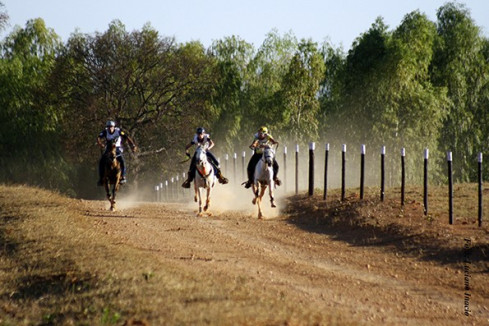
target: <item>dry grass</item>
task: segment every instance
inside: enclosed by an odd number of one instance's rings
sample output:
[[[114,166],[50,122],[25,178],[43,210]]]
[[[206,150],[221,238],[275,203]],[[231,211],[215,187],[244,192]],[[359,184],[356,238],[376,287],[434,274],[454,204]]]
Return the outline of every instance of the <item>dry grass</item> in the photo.
[[[340,200],[341,195],[339,190],[330,191],[326,203],[319,194],[312,197],[304,196],[291,197],[287,212],[294,223],[311,232],[319,232],[331,235],[338,239],[357,245],[382,247],[388,250],[413,256],[419,259],[460,269],[463,263],[464,239],[470,239],[472,268],[473,273],[489,274],[489,199],[485,190],[483,196],[483,218],[482,227],[478,227],[478,184],[456,184],[453,190],[453,225],[449,224],[448,186],[429,186],[428,203],[428,214],[424,215],[423,192],[422,187],[408,187],[405,192],[405,206],[400,205],[400,188],[387,189],[384,202],[380,202],[380,188],[366,188],[364,199],[359,200],[359,189],[347,189],[345,202]],[[484,189],[488,188],[489,184],[485,184]]]

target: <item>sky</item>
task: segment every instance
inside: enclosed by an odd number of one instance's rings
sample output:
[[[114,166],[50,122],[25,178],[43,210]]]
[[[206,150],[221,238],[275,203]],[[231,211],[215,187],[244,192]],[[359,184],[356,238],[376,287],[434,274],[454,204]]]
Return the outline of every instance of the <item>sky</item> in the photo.
[[[23,27],[29,19],[40,18],[66,42],[74,31],[91,34],[106,31],[111,21],[118,19],[125,25],[127,31],[140,30],[147,22],[164,37],[175,37],[177,42],[200,41],[205,47],[209,47],[213,41],[234,35],[252,44],[256,48],[260,47],[269,32],[276,30],[281,35],[291,32],[299,39],[305,38],[320,43],[327,41],[334,46],[349,50],[355,39],[368,30],[377,17],[382,16],[390,31],[394,30],[401,22],[405,15],[417,9],[426,14],[429,19],[436,22],[436,11],[448,1],[444,0],[412,0],[406,1],[384,0],[233,0],[62,0],[0,0],[4,5],[4,9],[10,17],[9,26],[0,35],[2,39],[11,32],[16,25]],[[489,0],[458,0],[468,8],[474,21],[481,29],[484,36],[489,38]]]

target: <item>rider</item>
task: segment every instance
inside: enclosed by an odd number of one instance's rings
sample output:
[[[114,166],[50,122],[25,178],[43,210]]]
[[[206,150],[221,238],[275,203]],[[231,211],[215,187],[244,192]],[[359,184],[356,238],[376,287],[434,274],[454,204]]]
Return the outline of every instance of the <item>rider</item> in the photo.
[[[262,126],[254,136],[253,143],[249,146],[254,152],[253,156],[250,159],[247,169],[248,176],[248,180],[245,184],[245,188],[250,188],[253,183],[254,172],[256,165],[261,158],[263,153],[263,147],[278,144],[269,133],[267,127]],[[274,157],[273,164],[274,181],[276,185],[280,186],[281,182],[277,176],[279,167],[277,162]]]
[[[218,179],[221,184],[228,184],[228,179],[223,176],[220,168],[219,163],[214,155],[209,150],[216,144],[211,140],[210,135],[206,133],[204,127],[200,127],[196,129],[196,133],[190,143],[186,145],[185,151],[187,156],[190,157],[190,155],[188,151],[193,145],[202,146],[208,145],[206,152],[209,162],[213,165],[216,175]],[[187,178],[181,186],[185,188],[190,188],[190,184],[193,180],[195,175],[196,167],[196,158],[194,153],[189,169]]]
[[[102,149],[106,148],[104,153],[107,153],[111,149],[103,143],[104,139],[106,144],[113,139],[117,138],[116,145],[116,150],[117,158],[120,163],[121,167],[121,177],[120,184],[126,183],[126,172],[125,163],[124,159],[122,155],[123,150],[122,145],[122,140],[127,140],[132,148],[133,152],[137,151],[137,147],[133,140],[123,131],[116,127],[115,121],[107,121],[105,129],[98,135],[97,139],[97,143]],[[101,157],[99,164],[99,179],[97,183],[98,186],[102,186],[102,182],[104,171],[104,156]]]

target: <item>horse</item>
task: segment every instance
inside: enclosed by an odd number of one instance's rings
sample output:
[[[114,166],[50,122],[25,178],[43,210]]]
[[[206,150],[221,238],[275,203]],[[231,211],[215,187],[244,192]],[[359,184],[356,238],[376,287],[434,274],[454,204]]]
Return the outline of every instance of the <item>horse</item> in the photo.
[[[105,162],[104,175],[102,181],[105,187],[106,195],[110,203],[110,210],[115,212],[116,208],[116,193],[119,189],[121,176],[121,168],[119,160],[117,158],[116,147],[117,137],[107,143],[107,149],[102,158]],[[112,185],[112,189],[110,189],[110,185]]]
[[[202,199],[200,188],[206,189],[207,191],[206,203],[203,209],[205,212],[209,209],[212,189],[215,186],[217,178],[215,175],[214,167],[212,165],[208,160],[205,147],[198,146],[195,153],[196,164],[196,168],[194,182],[194,191],[195,189],[194,201],[199,203],[199,211],[197,216],[202,216]]]
[[[264,146],[264,151],[260,160],[256,165],[254,173],[254,181],[252,185],[252,190],[255,197],[253,198],[252,202],[255,206],[256,203],[258,207],[258,219],[262,219],[264,217],[261,208],[261,204],[262,198],[268,186],[269,192],[271,204],[272,209],[276,207],[274,197],[273,191],[275,186],[274,179],[273,164],[275,153],[272,147],[268,146]]]

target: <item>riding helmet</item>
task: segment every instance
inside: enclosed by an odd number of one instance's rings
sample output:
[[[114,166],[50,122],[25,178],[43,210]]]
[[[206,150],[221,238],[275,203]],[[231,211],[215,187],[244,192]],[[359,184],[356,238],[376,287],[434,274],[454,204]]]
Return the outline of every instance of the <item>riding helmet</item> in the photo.
[[[205,133],[205,129],[202,127],[198,127],[196,131],[197,134],[201,134]]]
[[[115,125],[116,125],[114,121],[110,120],[111,121],[107,121],[106,126],[109,127],[115,127]]]
[[[259,132],[264,133],[268,133],[268,128],[266,126],[262,126],[261,128],[260,126]]]

